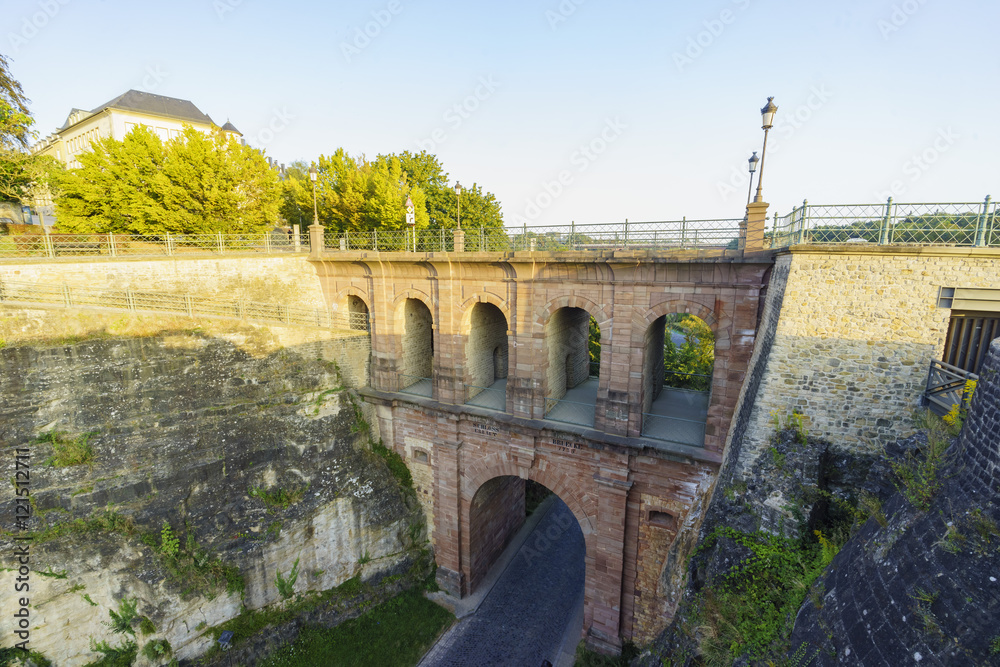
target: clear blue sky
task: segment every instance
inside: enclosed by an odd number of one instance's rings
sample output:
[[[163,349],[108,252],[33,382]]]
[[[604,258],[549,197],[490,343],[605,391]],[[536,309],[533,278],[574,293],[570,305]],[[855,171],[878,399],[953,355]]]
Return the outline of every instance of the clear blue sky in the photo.
[[[1000,198],[1000,44],[996,36],[1000,7],[994,0],[903,0],[653,2],[596,0],[473,2],[388,1],[326,2],[243,0],[180,0],[142,3],[119,0],[5,0],[0,47],[29,98],[42,136],[59,127],[72,107],[90,109],[132,88],[190,100],[221,125],[228,118],[256,145],[283,163],[330,153],[338,147],[366,156],[425,147],[438,155],[453,180],[478,183],[498,196],[508,223],[550,224],[742,216],[746,197],[746,160],[762,143],[759,110],[771,94],[780,108],[768,142],[763,198],[782,214],[805,198],[816,204],[882,201],[894,188],[897,201],[977,201],[990,194]]]

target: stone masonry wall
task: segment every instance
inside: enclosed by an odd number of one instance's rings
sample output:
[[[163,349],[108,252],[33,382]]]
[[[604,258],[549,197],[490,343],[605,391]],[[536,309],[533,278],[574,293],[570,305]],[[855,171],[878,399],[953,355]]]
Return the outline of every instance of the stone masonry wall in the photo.
[[[525,518],[525,487],[524,480],[518,477],[507,476],[492,479],[482,486],[476,494],[471,504],[470,529],[470,592],[475,592],[494,562],[524,522]]]
[[[577,308],[564,308],[555,312],[545,328],[548,357],[547,380],[551,399],[563,398],[567,390],[586,380],[588,373],[589,354],[587,349],[589,316],[587,312]]]
[[[738,467],[746,469],[767,444],[774,430],[772,414],[804,413],[810,432],[845,448],[868,450],[881,441],[905,437],[913,432],[910,416],[919,405],[931,359],[941,358],[951,312],[936,305],[940,287],[1000,288],[1000,254],[996,250],[956,248],[841,248],[796,248],[778,259],[779,265],[788,265],[787,284],[769,356],[739,455]]]
[[[507,374],[508,341],[507,336],[508,325],[502,312],[494,305],[481,303],[474,306],[471,315],[471,322],[468,342],[466,347],[467,353],[466,368],[469,383],[477,387],[489,387],[497,379],[505,378]],[[494,350],[499,349],[499,360],[494,360]],[[473,388],[470,392],[470,397],[482,390]]]
[[[432,346],[432,325],[431,314],[423,303],[414,299],[407,299],[403,306],[404,330],[402,336],[402,357],[401,362],[403,374],[411,376],[407,382],[412,382],[414,377],[431,378],[433,361]]]

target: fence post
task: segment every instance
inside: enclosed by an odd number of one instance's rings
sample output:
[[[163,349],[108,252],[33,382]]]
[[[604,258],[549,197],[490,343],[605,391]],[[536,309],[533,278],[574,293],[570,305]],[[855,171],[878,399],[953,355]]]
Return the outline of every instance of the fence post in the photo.
[[[798,244],[801,244],[805,242],[805,234],[808,211],[808,200],[804,199],[801,209],[801,213],[799,217],[799,225]]]
[[[170,233],[166,233],[166,252],[167,256],[173,256],[173,240]]]
[[[890,196],[887,200],[886,206],[879,237],[879,245],[887,245],[889,242],[889,230],[891,222],[892,197]]]
[[[300,252],[301,248],[300,225],[295,224],[292,226],[293,230],[293,251],[296,253]]]
[[[975,247],[981,247],[986,245],[986,235],[989,221],[990,221],[989,211],[991,200],[991,196],[987,195],[984,202],[982,212],[978,220],[976,237],[975,242]]]
[[[377,246],[377,229],[373,229],[373,247],[372,249],[374,253],[378,251]]]
[[[189,294],[184,296],[185,302],[185,306],[186,312],[189,317],[193,317],[193,311],[192,298]]]
[[[479,252],[486,252],[486,243],[484,227],[481,224],[480,229],[480,245]]]
[[[46,233],[43,238],[43,244],[45,251],[46,256],[50,258],[54,258],[54,247],[50,235]]]
[[[575,221],[571,221],[571,229],[569,245],[570,245],[571,249],[576,249],[574,244],[575,232]]]
[[[112,233],[107,233],[108,241],[109,255],[113,257],[117,256],[115,245],[114,234]]]
[[[682,216],[681,234],[680,245],[683,246],[686,244],[686,233],[687,231],[686,216]]]
[[[269,254],[271,251],[271,233],[266,231],[264,236],[265,244],[265,252]]]
[[[128,310],[132,311],[136,311],[135,304],[134,292],[130,289],[126,289],[126,302]]]
[[[224,253],[224,241],[223,236],[220,231],[217,235],[217,245],[219,253],[222,254]]]
[[[522,237],[523,245],[522,250],[528,249],[528,243],[526,223],[523,223],[523,232]]]
[[[624,247],[628,248],[627,247],[629,242],[629,226],[628,219],[625,219],[624,230]]]
[[[62,287],[64,302],[66,307],[72,306],[72,302],[71,293],[69,286],[64,283]]]

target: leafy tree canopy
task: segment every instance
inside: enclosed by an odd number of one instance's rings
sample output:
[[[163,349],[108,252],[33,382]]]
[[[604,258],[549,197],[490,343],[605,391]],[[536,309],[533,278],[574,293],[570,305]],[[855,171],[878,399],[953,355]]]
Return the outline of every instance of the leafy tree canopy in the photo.
[[[714,365],[714,354],[715,336],[710,327],[700,318],[687,314],[675,314],[667,317],[664,341],[664,353],[665,385],[675,387],[704,391],[709,389]],[[676,346],[671,335],[674,332],[682,334],[685,340],[682,344]]]
[[[60,193],[56,201],[60,230],[87,234],[108,232],[140,234],[183,233],[247,233],[261,231],[276,223],[280,201],[280,184],[277,176],[260,153],[219,132],[212,137],[190,127],[166,144],[148,128],[138,126],[120,141],[108,137],[91,143],[92,150],[79,155],[80,168],[65,172],[58,179]]]
[[[456,226],[458,201],[437,157],[426,152],[378,155],[372,162],[362,156],[356,158],[339,149],[330,156],[321,155],[317,161],[316,206],[320,224],[337,231],[381,229],[400,229],[405,227],[405,201],[409,196],[414,203],[417,229],[450,229]],[[310,165],[300,161],[291,164],[286,171],[281,213],[291,223],[308,224],[313,218],[313,191],[308,172]],[[491,193],[484,193],[479,185],[462,189],[461,202],[461,220],[464,227],[503,227],[500,205]]]
[[[31,128],[34,122],[28,107],[29,101],[25,96],[19,82],[9,73],[7,56],[0,54],[0,200],[14,201],[24,203],[30,201],[35,186],[46,181],[51,170],[55,168],[56,162],[50,159],[31,155],[26,148],[34,134]]]

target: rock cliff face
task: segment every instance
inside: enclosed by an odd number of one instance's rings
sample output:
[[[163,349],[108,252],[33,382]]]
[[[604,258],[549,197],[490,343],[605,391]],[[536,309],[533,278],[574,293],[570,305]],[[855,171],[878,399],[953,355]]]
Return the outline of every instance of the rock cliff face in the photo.
[[[1000,340],[994,340],[980,379],[961,438],[948,450],[946,467],[938,474],[943,484],[923,512],[897,494],[885,506],[886,526],[869,520],[838,554],[817,584],[824,593],[820,605],[806,604],[799,610],[791,640],[792,647],[807,646],[814,665],[1000,665],[1000,410]]]
[[[13,554],[17,535],[15,488],[29,488],[32,507],[30,567],[30,646],[59,665],[80,665],[100,657],[90,649],[90,638],[115,643],[119,637],[103,624],[122,599],[138,600],[137,613],[148,617],[157,630],[142,639],[165,638],[181,660],[201,654],[212,642],[203,630],[248,610],[281,603],[277,572],[298,592],[330,589],[355,576],[368,577],[407,565],[425,538],[422,514],[368,445],[369,435],[359,405],[342,385],[335,366],[276,344],[266,329],[225,325],[227,332],[213,334],[202,329],[157,331],[144,337],[102,336],[68,344],[21,344],[0,349],[0,471],[7,482],[0,491],[3,520],[0,550]],[[16,563],[0,575],[0,609],[16,609]],[[15,453],[25,452],[30,462],[30,482],[15,470]],[[67,461],[85,458],[89,446],[91,459],[59,468],[45,462],[61,452]],[[3,646],[18,641],[5,631]]]

